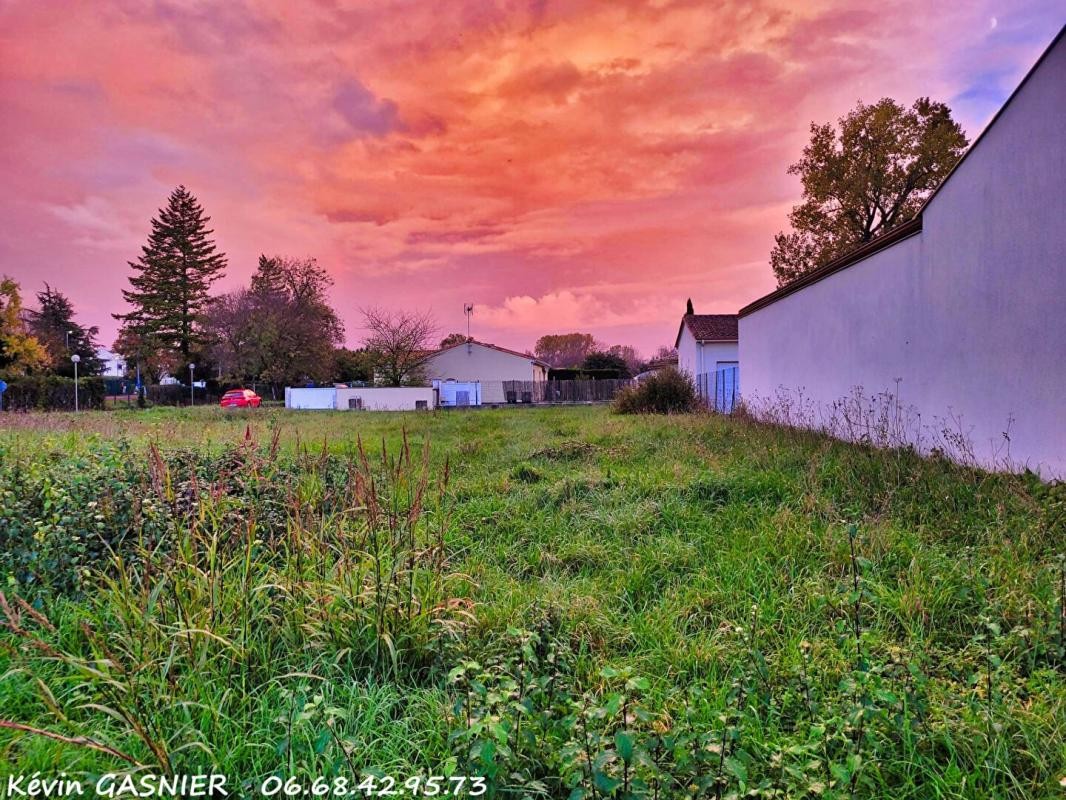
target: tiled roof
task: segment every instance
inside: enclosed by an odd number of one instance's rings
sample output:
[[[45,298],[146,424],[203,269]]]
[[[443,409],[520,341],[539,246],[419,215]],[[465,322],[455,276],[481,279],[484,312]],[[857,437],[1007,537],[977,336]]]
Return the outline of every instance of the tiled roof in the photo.
[[[488,343],[478,341],[471,338],[467,341],[458,343],[454,345],[449,346],[428,354],[430,356],[467,344],[473,344],[492,349],[529,360],[533,363],[546,367],[550,365],[534,356],[527,353],[523,353]]]
[[[675,345],[679,343],[682,329],[687,326],[697,342],[720,341],[738,341],[738,314],[687,314],[682,319]]]

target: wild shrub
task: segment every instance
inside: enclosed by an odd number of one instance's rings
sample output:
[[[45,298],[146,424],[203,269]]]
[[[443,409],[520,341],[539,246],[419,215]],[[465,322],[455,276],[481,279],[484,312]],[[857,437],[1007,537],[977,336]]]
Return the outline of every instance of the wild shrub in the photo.
[[[676,368],[668,367],[658,371],[641,381],[626,387],[618,393],[612,406],[614,412],[620,414],[675,414],[692,412],[696,409],[698,400],[694,386],[690,377]]]
[[[219,719],[241,714],[247,699],[273,687],[279,676],[303,672],[304,652],[315,651],[321,670],[337,669],[349,680],[379,678],[418,682],[439,666],[450,642],[471,617],[468,603],[455,593],[463,581],[449,572],[442,534],[447,524],[448,465],[439,471],[430,466],[428,443],[414,454],[405,435],[399,451],[372,456],[360,443],[338,463],[320,455],[304,454],[303,482],[288,492],[281,532],[262,529],[257,507],[242,505],[235,475],[221,468],[214,482],[179,481],[162,459],[153,463],[152,492],[169,503],[184,503],[184,513],[171,515],[166,544],[141,540],[131,550],[113,552],[108,566],[90,571],[97,589],[84,600],[77,627],[63,630],[44,611],[11,592],[0,593],[0,611],[19,669],[36,680],[46,704],[56,710],[56,726],[49,728],[21,725],[18,729],[101,752],[132,765],[146,765],[166,771],[197,764],[205,748],[201,727],[207,723],[188,709],[209,707]],[[322,479],[330,467],[345,473],[343,484]],[[56,684],[78,686],[74,693],[51,691]]]

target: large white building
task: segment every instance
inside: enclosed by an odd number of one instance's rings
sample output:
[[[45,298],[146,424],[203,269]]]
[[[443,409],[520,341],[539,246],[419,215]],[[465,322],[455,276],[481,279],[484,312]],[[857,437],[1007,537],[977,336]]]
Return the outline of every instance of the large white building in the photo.
[[[883,438],[887,426],[924,451],[936,448],[989,467],[1031,468],[1048,477],[1066,477],[1066,41],[1061,33],[914,220],[740,310],[739,355],[743,368],[743,397],[757,412],[853,437]]]
[[[439,350],[428,356],[424,363],[427,378],[431,380],[469,382],[479,382],[481,386],[481,402],[487,404],[508,402],[506,383],[519,382],[527,384],[543,382],[547,379],[549,365],[533,356],[482,342],[471,340]]]

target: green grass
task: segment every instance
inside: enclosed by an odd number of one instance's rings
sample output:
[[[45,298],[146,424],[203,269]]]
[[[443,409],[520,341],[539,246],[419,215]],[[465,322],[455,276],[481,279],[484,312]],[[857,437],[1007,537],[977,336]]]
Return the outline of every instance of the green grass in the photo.
[[[1028,477],[991,475],[903,452],[884,452],[713,416],[624,417],[594,407],[404,415],[279,411],[225,413],[205,408],[0,417],[0,543],[14,628],[0,634],[0,719],[108,747],[141,764],[184,771],[209,765],[250,786],[270,774],[485,774],[501,796],[1060,797],[1066,772],[1066,662],[1062,624],[1064,492]],[[0,730],[0,773],[96,773],[130,766],[117,756],[24,730]],[[385,470],[377,461],[383,440],[391,459],[402,449],[405,428],[412,457]],[[364,502],[373,479],[384,515],[374,522]],[[368,446],[365,465],[354,450],[357,436]],[[18,594],[47,621],[16,607]]]

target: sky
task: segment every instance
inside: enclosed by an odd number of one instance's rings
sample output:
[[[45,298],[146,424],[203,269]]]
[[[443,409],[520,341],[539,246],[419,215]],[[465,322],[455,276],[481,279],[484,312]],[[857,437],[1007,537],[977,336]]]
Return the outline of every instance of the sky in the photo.
[[[352,346],[361,341],[360,308],[373,306],[433,312],[443,334],[465,330],[464,303],[474,303],[471,332],[478,339],[526,351],[541,334],[582,331],[608,344],[632,344],[646,355],[673,340],[688,297],[698,313],[730,313],[775,287],[767,256],[801,190],[787,169],[807,140],[810,123],[837,120],[856,104],[891,97],[907,105],[921,95],[948,102],[971,139],[979,133],[1066,20],[1064,0],[970,3],[615,0],[268,2],[264,0],[71,2],[0,0],[0,273],[16,277],[28,299],[47,282],[73,299],[82,323],[101,327],[100,343],[112,343],[128,277],[156,212],[174,187],[184,183],[202,202],[229,265],[218,292],[247,283],[260,253],[316,258],[336,281],[331,294]]]

